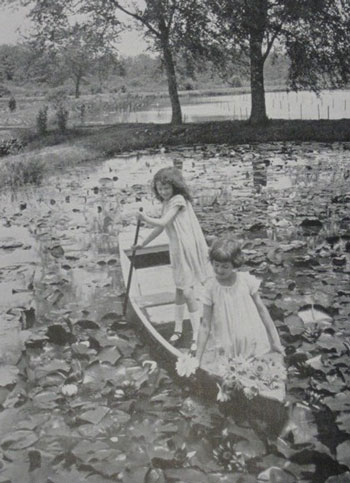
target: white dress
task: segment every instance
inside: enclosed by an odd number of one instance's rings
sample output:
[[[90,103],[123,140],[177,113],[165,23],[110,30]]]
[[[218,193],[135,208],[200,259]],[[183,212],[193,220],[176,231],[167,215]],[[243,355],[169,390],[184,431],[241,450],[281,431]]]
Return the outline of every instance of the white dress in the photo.
[[[168,201],[163,202],[162,216],[175,206],[181,206],[172,222],[167,225],[165,229],[169,239],[170,258],[173,271],[174,280],[176,288],[183,289],[191,287],[198,283],[204,283],[210,273],[210,266],[208,252],[208,248],[203,233],[193,209],[191,203],[179,194],[174,196]]]
[[[206,283],[203,296],[203,304],[212,306],[213,312],[210,331],[208,341],[203,355],[202,366],[208,366],[212,368],[223,358],[240,356],[246,358],[250,356],[260,356],[270,351],[271,347],[266,329],[251,295],[257,292],[261,282],[255,277],[246,272],[236,272],[236,280],[231,286],[222,286],[215,277],[210,278]]]

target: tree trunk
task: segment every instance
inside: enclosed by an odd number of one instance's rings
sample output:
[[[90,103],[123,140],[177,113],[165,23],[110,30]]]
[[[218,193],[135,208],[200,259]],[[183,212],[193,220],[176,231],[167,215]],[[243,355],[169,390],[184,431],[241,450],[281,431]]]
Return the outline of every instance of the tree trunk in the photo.
[[[266,123],[267,121],[265,98],[264,79],[264,62],[265,60],[262,53],[262,39],[261,35],[251,34],[250,39],[250,69],[251,91],[251,108],[250,123],[255,124]]]
[[[263,55],[262,51],[264,38],[267,25],[268,11],[268,0],[254,0],[249,3],[247,13],[248,19],[248,24],[250,25],[249,34],[250,75],[251,87],[251,100],[252,98],[250,121],[253,124],[267,123],[264,82],[264,64],[266,56]]]
[[[171,123],[177,125],[182,124],[182,115],[178,92],[176,76],[174,63],[172,53],[167,43],[164,43],[163,48],[163,52],[164,62],[166,71],[168,86],[168,90],[170,98],[172,110],[172,116]]]

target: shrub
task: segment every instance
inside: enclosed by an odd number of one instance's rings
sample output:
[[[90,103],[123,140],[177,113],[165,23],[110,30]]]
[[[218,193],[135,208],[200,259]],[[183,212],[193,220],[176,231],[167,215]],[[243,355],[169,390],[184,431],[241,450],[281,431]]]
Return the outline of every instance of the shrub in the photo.
[[[27,159],[23,158],[19,160],[9,160],[4,163],[1,168],[1,180],[0,187],[5,186],[14,189],[27,184],[41,185],[43,177],[43,168],[44,166],[42,161],[36,158]]]
[[[67,128],[67,124],[69,115],[69,111],[62,105],[59,105],[56,110],[56,117],[58,128],[61,133],[65,132]]]
[[[61,105],[63,105],[67,104],[68,98],[67,91],[63,88],[57,88],[53,90],[47,95],[47,100],[53,107],[56,111]]]
[[[232,76],[229,82],[229,85],[232,87],[242,87],[242,82],[239,76],[235,75],[233,76]]]
[[[67,106],[68,104],[68,96],[66,90],[63,88],[57,88],[50,93],[47,97],[47,99],[51,104],[55,111],[55,115],[58,129],[61,133],[66,132],[69,113]]]
[[[103,92],[102,86],[98,85],[100,86],[91,86],[90,89],[91,94],[102,94]]]
[[[46,134],[47,130],[48,118],[48,106],[44,106],[40,108],[36,118],[36,122],[37,130],[40,135],[42,135]]]
[[[16,153],[23,149],[23,142],[20,140],[16,138],[10,138],[12,139],[0,140],[0,157],[3,156]]]
[[[193,89],[195,88],[192,82],[188,81],[187,80],[184,84],[184,90],[189,91],[195,90]]]
[[[14,97],[12,95],[10,99],[9,98],[8,106],[10,111],[12,112],[16,110],[16,101]]]
[[[11,95],[11,93],[9,89],[5,86],[1,84],[0,85],[0,97],[2,97]]]
[[[85,103],[81,103],[83,104],[78,105],[79,118],[82,125],[83,123],[84,125],[86,118],[86,107]]]

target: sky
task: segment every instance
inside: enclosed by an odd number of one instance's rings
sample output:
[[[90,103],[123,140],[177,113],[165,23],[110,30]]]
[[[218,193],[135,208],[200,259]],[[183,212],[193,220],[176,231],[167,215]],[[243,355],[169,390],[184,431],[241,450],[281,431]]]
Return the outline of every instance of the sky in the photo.
[[[23,8],[19,8],[16,10],[5,8],[0,6],[0,45],[5,44],[14,44],[20,40],[20,34],[17,29],[21,29],[24,33],[30,29],[30,22],[26,17],[27,9]],[[120,42],[118,42],[118,49],[121,55],[126,56],[132,56],[137,55],[145,51],[146,45],[140,36],[137,32],[126,32]]]

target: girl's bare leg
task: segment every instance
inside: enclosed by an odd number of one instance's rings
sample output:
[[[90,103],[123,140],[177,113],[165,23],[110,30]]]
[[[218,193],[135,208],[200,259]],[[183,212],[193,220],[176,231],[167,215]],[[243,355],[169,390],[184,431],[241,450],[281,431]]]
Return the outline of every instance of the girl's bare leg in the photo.
[[[182,335],[185,304],[186,301],[184,295],[183,290],[179,289],[176,289],[175,298],[175,312],[174,316],[175,322],[174,332],[171,337],[170,340],[171,343],[175,343],[178,342]]]
[[[193,353],[195,353],[197,349],[197,342],[200,323],[200,316],[199,305],[197,301],[195,296],[195,292],[193,286],[191,288],[184,290],[183,294],[187,305],[193,333],[192,337],[192,341],[190,351]]]

